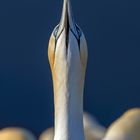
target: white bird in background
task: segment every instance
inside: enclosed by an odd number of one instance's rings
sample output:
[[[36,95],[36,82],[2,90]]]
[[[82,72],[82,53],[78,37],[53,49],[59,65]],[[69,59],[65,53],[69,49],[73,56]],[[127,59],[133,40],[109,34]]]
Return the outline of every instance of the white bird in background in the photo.
[[[105,130],[107,130],[102,126],[101,126],[95,118],[87,113],[84,112],[83,120],[84,124],[84,128],[85,138],[87,140],[102,140],[102,138],[103,138],[105,134]],[[40,135],[39,140],[53,140],[54,136],[54,131],[53,127],[51,128],[50,128],[46,130]]]
[[[83,119],[84,123],[84,127],[85,137],[86,140],[102,140],[102,139],[104,136],[106,131],[105,127],[104,127],[98,122],[96,118],[87,113],[84,113]]]
[[[0,131],[0,140],[36,140],[35,136],[29,131],[25,129],[21,128],[13,127],[8,127],[10,128],[5,128],[1,130]]]
[[[61,20],[59,25],[55,28],[52,34],[49,42],[48,55],[52,73],[54,93],[55,118],[55,128],[54,140],[85,140],[84,134],[83,121],[83,95],[85,75],[87,60],[87,46],[85,38],[83,32],[75,22],[72,13],[71,9],[70,0],[64,0]]]
[[[52,127],[50,128],[49,128],[42,132],[40,136],[39,135],[39,140],[53,140],[54,138],[54,128]]]
[[[138,108],[134,108],[129,110],[110,126],[104,139],[102,140],[140,140],[140,109]]]

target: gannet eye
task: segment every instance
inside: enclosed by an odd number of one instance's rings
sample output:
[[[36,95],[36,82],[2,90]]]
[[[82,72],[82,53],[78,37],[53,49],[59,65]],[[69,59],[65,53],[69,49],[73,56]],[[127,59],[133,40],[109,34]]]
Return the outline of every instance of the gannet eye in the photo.
[[[76,38],[78,42],[79,42],[80,38],[82,34],[82,32],[80,28],[76,23],[75,26],[76,27],[75,30],[77,31],[73,32],[73,31],[70,27],[69,29],[73,34]],[[54,28],[53,33],[53,34],[56,40],[58,39],[61,34],[63,30],[58,34],[59,28],[59,24]],[[76,33],[75,34],[75,32],[76,32]],[[79,43],[78,43],[78,44],[79,44]]]
[[[53,32],[54,37],[57,38],[58,31],[59,27],[59,23],[55,28]]]
[[[79,39],[80,38],[82,34],[82,32],[79,26],[76,24],[76,28]]]

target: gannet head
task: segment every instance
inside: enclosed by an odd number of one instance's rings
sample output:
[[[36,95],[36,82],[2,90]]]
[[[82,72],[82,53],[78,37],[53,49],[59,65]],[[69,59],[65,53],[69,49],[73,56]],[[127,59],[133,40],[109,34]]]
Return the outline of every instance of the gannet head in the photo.
[[[72,77],[70,78],[75,78],[76,75],[76,78],[79,74],[79,77],[83,75],[84,75],[86,69],[87,59],[87,44],[84,35],[82,31],[79,27],[75,22],[72,14],[70,2],[69,0],[64,0],[62,14],[60,22],[60,24],[55,27],[50,38],[48,52],[49,60],[52,72],[53,78],[57,79],[59,79],[55,77],[61,76],[62,78],[64,74],[70,75]]]

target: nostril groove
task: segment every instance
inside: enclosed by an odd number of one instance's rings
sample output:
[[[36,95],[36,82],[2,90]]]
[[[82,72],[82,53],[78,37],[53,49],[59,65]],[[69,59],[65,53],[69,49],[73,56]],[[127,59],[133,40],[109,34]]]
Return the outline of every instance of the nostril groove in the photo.
[[[69,32],[70,28],[69,21],[68,13],[67,12],[67,17],[68,21],[67,19],[66,33],[66,55],[67,57],[68,49],[69,37]]]

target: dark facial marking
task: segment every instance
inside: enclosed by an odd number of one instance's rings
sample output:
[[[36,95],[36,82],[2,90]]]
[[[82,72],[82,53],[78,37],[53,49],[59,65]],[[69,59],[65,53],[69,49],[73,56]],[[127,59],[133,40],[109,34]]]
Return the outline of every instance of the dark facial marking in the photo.
[[[66,32],[66,52],[67,54],[69,39],[69,32],[71,31],[75,37],[77,41],[79,49],[80,52],[80,38],[82,34],[82,32],[81,32],[79,27],[75,24],[76,30],[77,34],[78,32],[78,38],[72,29],[70,27],[69,22],[67,19],[67,25],[66,30],[65,34]],[[54,31],[54,33],[53,33],[55,37],[55,47],[54,52],[56,49],[56,47],[57,41],[62,33],[64,29],[64,27],[61,32],[58,36],[57,38],[57,34],[59,28],[59,24]],[[67,13],[67,18],[68,18],[68,14]]]

